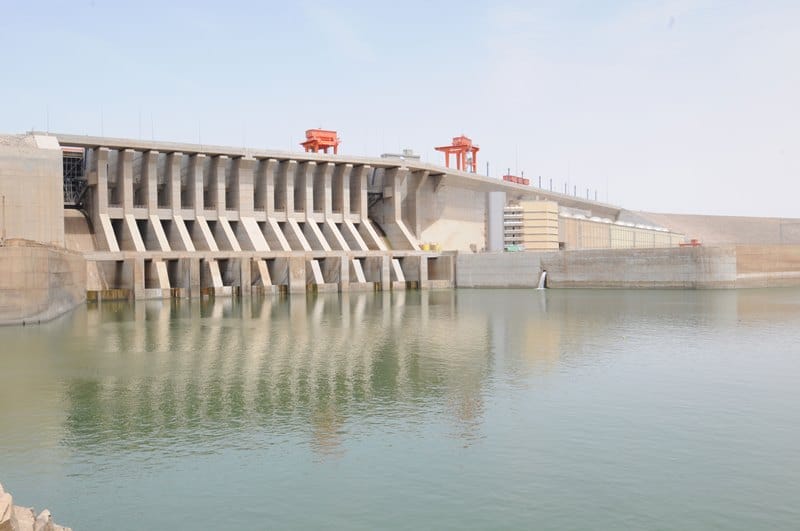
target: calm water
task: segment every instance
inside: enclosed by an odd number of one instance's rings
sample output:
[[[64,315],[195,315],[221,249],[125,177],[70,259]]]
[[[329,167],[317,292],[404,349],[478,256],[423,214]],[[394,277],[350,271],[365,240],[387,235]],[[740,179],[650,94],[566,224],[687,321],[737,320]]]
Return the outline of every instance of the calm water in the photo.
[[[617,529],[798,529],[800,514],[800,290],[679,292],[673,291],[481,291],[463,290],[236,301],[117,304],[81,309],[56,322],[37,327],[0,328],[0,480],[21,504],[50,507],[57,521],[80,529]]]

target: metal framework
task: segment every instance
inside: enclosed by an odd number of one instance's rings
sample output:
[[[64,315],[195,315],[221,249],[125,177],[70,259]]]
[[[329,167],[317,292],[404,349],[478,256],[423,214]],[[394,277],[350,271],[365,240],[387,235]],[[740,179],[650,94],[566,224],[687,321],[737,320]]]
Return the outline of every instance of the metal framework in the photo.
[[[83,148],[76,148],[66,147],[62,149],[63,171],[63,180],[64,202],[65,206],[76,207],[80,205],[86,189],[85,164],[85,154]]]

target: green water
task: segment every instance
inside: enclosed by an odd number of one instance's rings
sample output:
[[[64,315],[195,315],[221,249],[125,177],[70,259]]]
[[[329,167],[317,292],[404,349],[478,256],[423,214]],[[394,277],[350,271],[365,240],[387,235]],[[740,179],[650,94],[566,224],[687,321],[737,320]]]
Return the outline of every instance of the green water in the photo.
[[[800,517],[800,290],[680,291],[460,290],[233,301],[114,304],[83,308],[55,322],[35,327],[0,328],[0,480],[20,504],[51,508],[57,522],[82,529],[798,529]]]

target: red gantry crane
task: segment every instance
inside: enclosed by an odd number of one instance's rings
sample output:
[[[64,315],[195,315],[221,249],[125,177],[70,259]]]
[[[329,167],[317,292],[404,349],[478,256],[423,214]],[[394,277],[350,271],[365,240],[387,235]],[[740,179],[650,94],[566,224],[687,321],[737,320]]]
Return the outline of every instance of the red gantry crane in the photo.
[[[305,152],[311,152],[315,153],[322,151],[327,154],[328,152],[328,148],[332,147],[334,155],[338,153],[338,147],[340,140],[336,131],[319,129],[310,129],[306,131],[306,140],[300,144],[305,148]]]
[[[471,139],[463,135],[453,138],[452,145],[447,146],[435,147],[435,150],[445,153],[445,163],[446,167],[450,168],[450,155],[453,154],[456,156],[456,169],[476,173],[477,171],[477,154],[479,147],[473,144]]]

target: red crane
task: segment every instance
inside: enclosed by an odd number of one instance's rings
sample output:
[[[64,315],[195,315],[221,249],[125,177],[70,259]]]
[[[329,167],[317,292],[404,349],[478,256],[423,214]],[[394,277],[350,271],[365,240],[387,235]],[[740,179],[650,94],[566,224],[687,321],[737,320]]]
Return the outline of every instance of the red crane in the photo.
[[[333,147],[333,154],[337,154],[340,141],[336,131],[319,129],[310,129],[306,131],[306,140],[299,145],[304,147],[306,152],[318,153],[320,150],[327,154],[328,152],[328,148]]]
[[[450,168],[450,154],[456,155],[456,169],[463,171],[468,171],[473,173],[477,173],[477,154],[479,147],[473,144],[471,139],[463,135],[453,138],[452,145],[446,146],[435,147],[435,150],[445,153],[445,163],[446,167]]]

